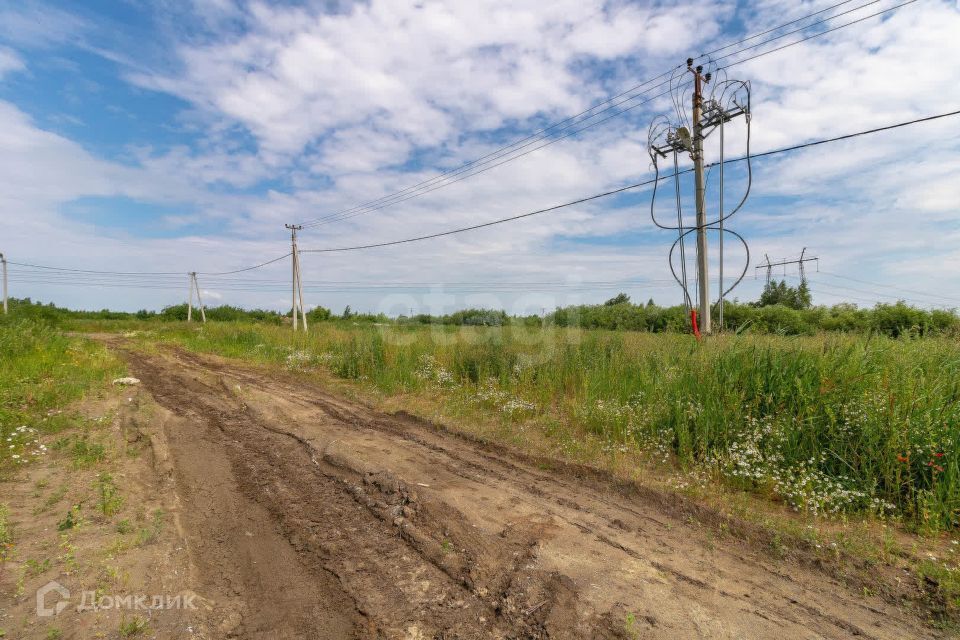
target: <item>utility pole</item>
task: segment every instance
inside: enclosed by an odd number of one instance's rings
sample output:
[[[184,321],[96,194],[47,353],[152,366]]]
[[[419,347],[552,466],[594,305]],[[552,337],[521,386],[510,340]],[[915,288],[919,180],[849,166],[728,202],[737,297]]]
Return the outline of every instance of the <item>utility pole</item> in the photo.
[[[298,248],[296,240],[296,232],[302,229],[302,225],[297,225],[285,224],[285,227],[291,231],[292,282],[292,326],[294,331],[298,331],[298,307],[304,331],[307,332],[307,322],[303,300],[302,289],[302,282]]]
[[[678,236],[670,250],[671,271],[683,290],[684,303],[691,315],[691,324],[696,335],[713,333],[712,310],[710,296],[710,269],[708,232],[719,231],[719,263],[718,330],[722,330],[725,295],[742,280],[737,278],[732,287],[725,289],[724,233],[734,233],[726,228],[725,220],[740,210],[749,193],[749,187],[741,201],[729,213],[725,211],[724,194],[724,124],[741,115],[745,116],[749,140],[750,114],[748,82],[726,79],[720,81],[709,96],[705,97],[705,86],[712,81],[712,74],[699,65],[694,67],[694,58],[687,58],[687,71],[693,75],[692,107],[690,120],[681,112],[679,87],[688,85],[683,81],[675,88],[671,80],[671,91],[678,120],[659,115],[651,124],[648,136],[648,153],[659,173],[659,158],[667,159],[669,154],[673,155],[675,189],[677,222],[676,227],[658,222],[654,213],[656,188],[650,206],[651,217],[658,227],[677,231]],[[719,166],[720,178],[718,216],[715,220],[708,220],[706,190],[704,140],[719,127],[720,133]],[[684,221],[680,175],[689,172],[680,170],[677,156],[687,152],[693,164],[696,226],[687,226]],[[697,291],[694,295],[688,288],[686,257],[684,238],[695,231],[697,244]],[[680,276],[676,273],[671,260],[678,244],[680,257]],[[742,236],[735,234],[744,243]]]
[[[188,313],[187,323],[192,321],[193,295],[195,290],[197,297],[197,301],[201,315],[202,321],[204,324],[206,322],[205,311],[197,279],[197,272],[188,272],[189,282],[189,290]]]
[[[192,276],[193,284],[195,288],[197,296],[197,300],[198,304],[201,314],[202,322],[205,323],[206,321],[204,304],[203,304],[197,278],[197,272],[192,272]]]
[[[709,285],[707,226],[705,206],[705,186],[703,160],[703,128],[701,122],[703,103],[703,85],[710,80],[709,74],[705,76],[702,74],[703,66],[692,67],[692,60],[688,60],[688,69],[694,76],[694,90],[692,100],[693,148],[691,155],[694,164],[697,234],[697,252],[700,314],[699,328],[702,333],[710,334],[712,330]]]
[[[3,254],[0,252],[0,264],[2,264],[2,277],[3,309],[4,315],[8,315],[8,296],[7,273],[7,262]]]

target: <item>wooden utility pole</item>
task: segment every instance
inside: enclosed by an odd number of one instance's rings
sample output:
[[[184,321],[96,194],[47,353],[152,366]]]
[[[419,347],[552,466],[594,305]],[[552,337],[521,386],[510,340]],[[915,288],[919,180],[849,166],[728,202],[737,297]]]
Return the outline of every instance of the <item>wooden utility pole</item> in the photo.
[[[188,323],[192,321],[192,313],[194,286],[193,276],[192,272],[188,274],[188,286],[189,290],[188,303],[188,314],[187,321]]]
[[[707,224],[705,205],[705,187],[703,153],[703,128],[701,122],[703,104],[702,85],[710,79],[702,74],[702,65],[692,69],[692,61],[688,61],[688,69],[694,76],[694,89],[692,101],[693,145],[692,158],[694,163],[697,234],[697,253],[700,315],[699,326],[701,333],[707,334],[711,333],[711,318],[708,259]]]
[[[0,252],[0,264],[2,264],[2,282],[3,304],[3,309],[4,315],[8,315],[8,296],[7,273],[7,262],[3,254]]]

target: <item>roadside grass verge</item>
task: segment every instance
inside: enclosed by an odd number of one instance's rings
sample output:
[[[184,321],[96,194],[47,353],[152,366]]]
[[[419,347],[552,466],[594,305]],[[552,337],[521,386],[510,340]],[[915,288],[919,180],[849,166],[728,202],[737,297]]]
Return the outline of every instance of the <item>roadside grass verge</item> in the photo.
[[[0,322],[0,477],[7,475],[18,467],[44,455],[48,448],[41,443],[41,436],[57,433],[76,424],[77,418],[68,411],[67,407],[87,394],[108,384],[112,378],[122,375],[125,367],[101,345],[82,338],[66,336],[44,323],[35,321]]]

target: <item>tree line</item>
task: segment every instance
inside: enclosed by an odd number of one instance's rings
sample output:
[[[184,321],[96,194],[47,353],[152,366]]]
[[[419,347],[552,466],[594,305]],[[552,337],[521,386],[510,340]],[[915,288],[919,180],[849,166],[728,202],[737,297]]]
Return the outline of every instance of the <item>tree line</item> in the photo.
[[[902,301],[890,304],[880,303],[871,308],[861,308],[853,304],[815,305],[805,281],[793,288],[784,281],[772,281],[765,288],[757,301],[744,303],[736,300],[725,302],[722,330],[732,332],[750,332],[789,335],[806,335],[824,331],[855,333],[877,333],[893,337],[943,335],[960,336],[960,318],[954,310],[928,310],[909,305]],[[687,332],[690,328],[690,314],[683,305],[661,306],[650,300],[645,303],[634,303],[627,294],[621,293],[602,304],[563,306],[545,315],[510,316],[503,310],[473,308],[442,315],[420,314],[391,318],[383,314],[355,312],[348,305],[341,314],[334,314],[330,309],[318,306],[307,313],[309,322],[337,322],[415,325],[498,326],[506,325],[572,327],[618,331]],[[106,309],[95,311],[74,310],[24,299],[11,298],[10,302],[11,318],[33,318],[55,323],[63,319],[107,320],[186,321],[187,304],[171,305],[157,311],[118,312]],[[285,312],[222,305],[205,309],[207,320],[222,322],[246,321],[279,325],[290,322],[290,311]]]

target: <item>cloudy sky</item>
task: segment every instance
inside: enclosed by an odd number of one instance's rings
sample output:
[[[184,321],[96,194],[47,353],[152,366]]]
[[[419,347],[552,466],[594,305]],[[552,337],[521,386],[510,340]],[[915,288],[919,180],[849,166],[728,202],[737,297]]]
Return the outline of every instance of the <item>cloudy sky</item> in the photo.
[[[920,0],[854,24],[841,26],[897,5],[903,0],[784,0],[674,2],[478,0],[268,3],[207,0],[48,2],[25,0],[0,7],[0,251],[12,262],[94,271],[157,273],[127,276],[10,267],[10,294],[84,308],[157,308],[186,299],[188,271],[197,271],[206,302],[289,309],[290,259],[230,276],[210,276],[270,260],[290,251],[286,223],[312,223],[300,233],[300,250],[356,246],[434,233],[541,209],[652,178],[647,126],[659,114],[678,120],[674,97],[689,111],[688,76],[679,72],[671,94],[662,76],[691,56],[722,49],[697,61],[752,85],[751,151],[761,152],[960,109],[960,2]],[[960,306],[960,116],[753,161],[752,195],[727,225],[745,238],[752,252],[747,278],[731,296],[754,299],[764,279],[754,279],[756,263],[809,253],[821,259],[807,268],[816,302],[870,304],[902,298],[921,306]],[[656,228],[650,220],[651,191],[645,187],[501,225],[427,241],[361,251],[302,254],[307,304],[401,313],[487,305],[526,314],[570,303],[602,301],[623,290],[636,299],[678,304],[681,290],[670,282],[667,255],[676,233]],[[726,166],[723,183],[728,211],[747,185],[745,163]],[[727,158],[745,154],[745,121],[741,116],[725,128]],[[744,268],[744,249],[729,235],[726,244],[726,282]],[[588,109],[636,86],[613,109],[536,133]],[[657,192],[657,216],[676,220],[672,182]],[[709,175],[708,208],[718,211],[719,170]],[[689,174],[680,187],[684,212],[692,223]],[[717,237],[711,234],[712,287],[717,292]],[[746,59],[836,27],[829,33],[757,58]],[[708,140],[708,161],[719,159],[718,133]],[[499,151],[520,139],[513,153]]]

